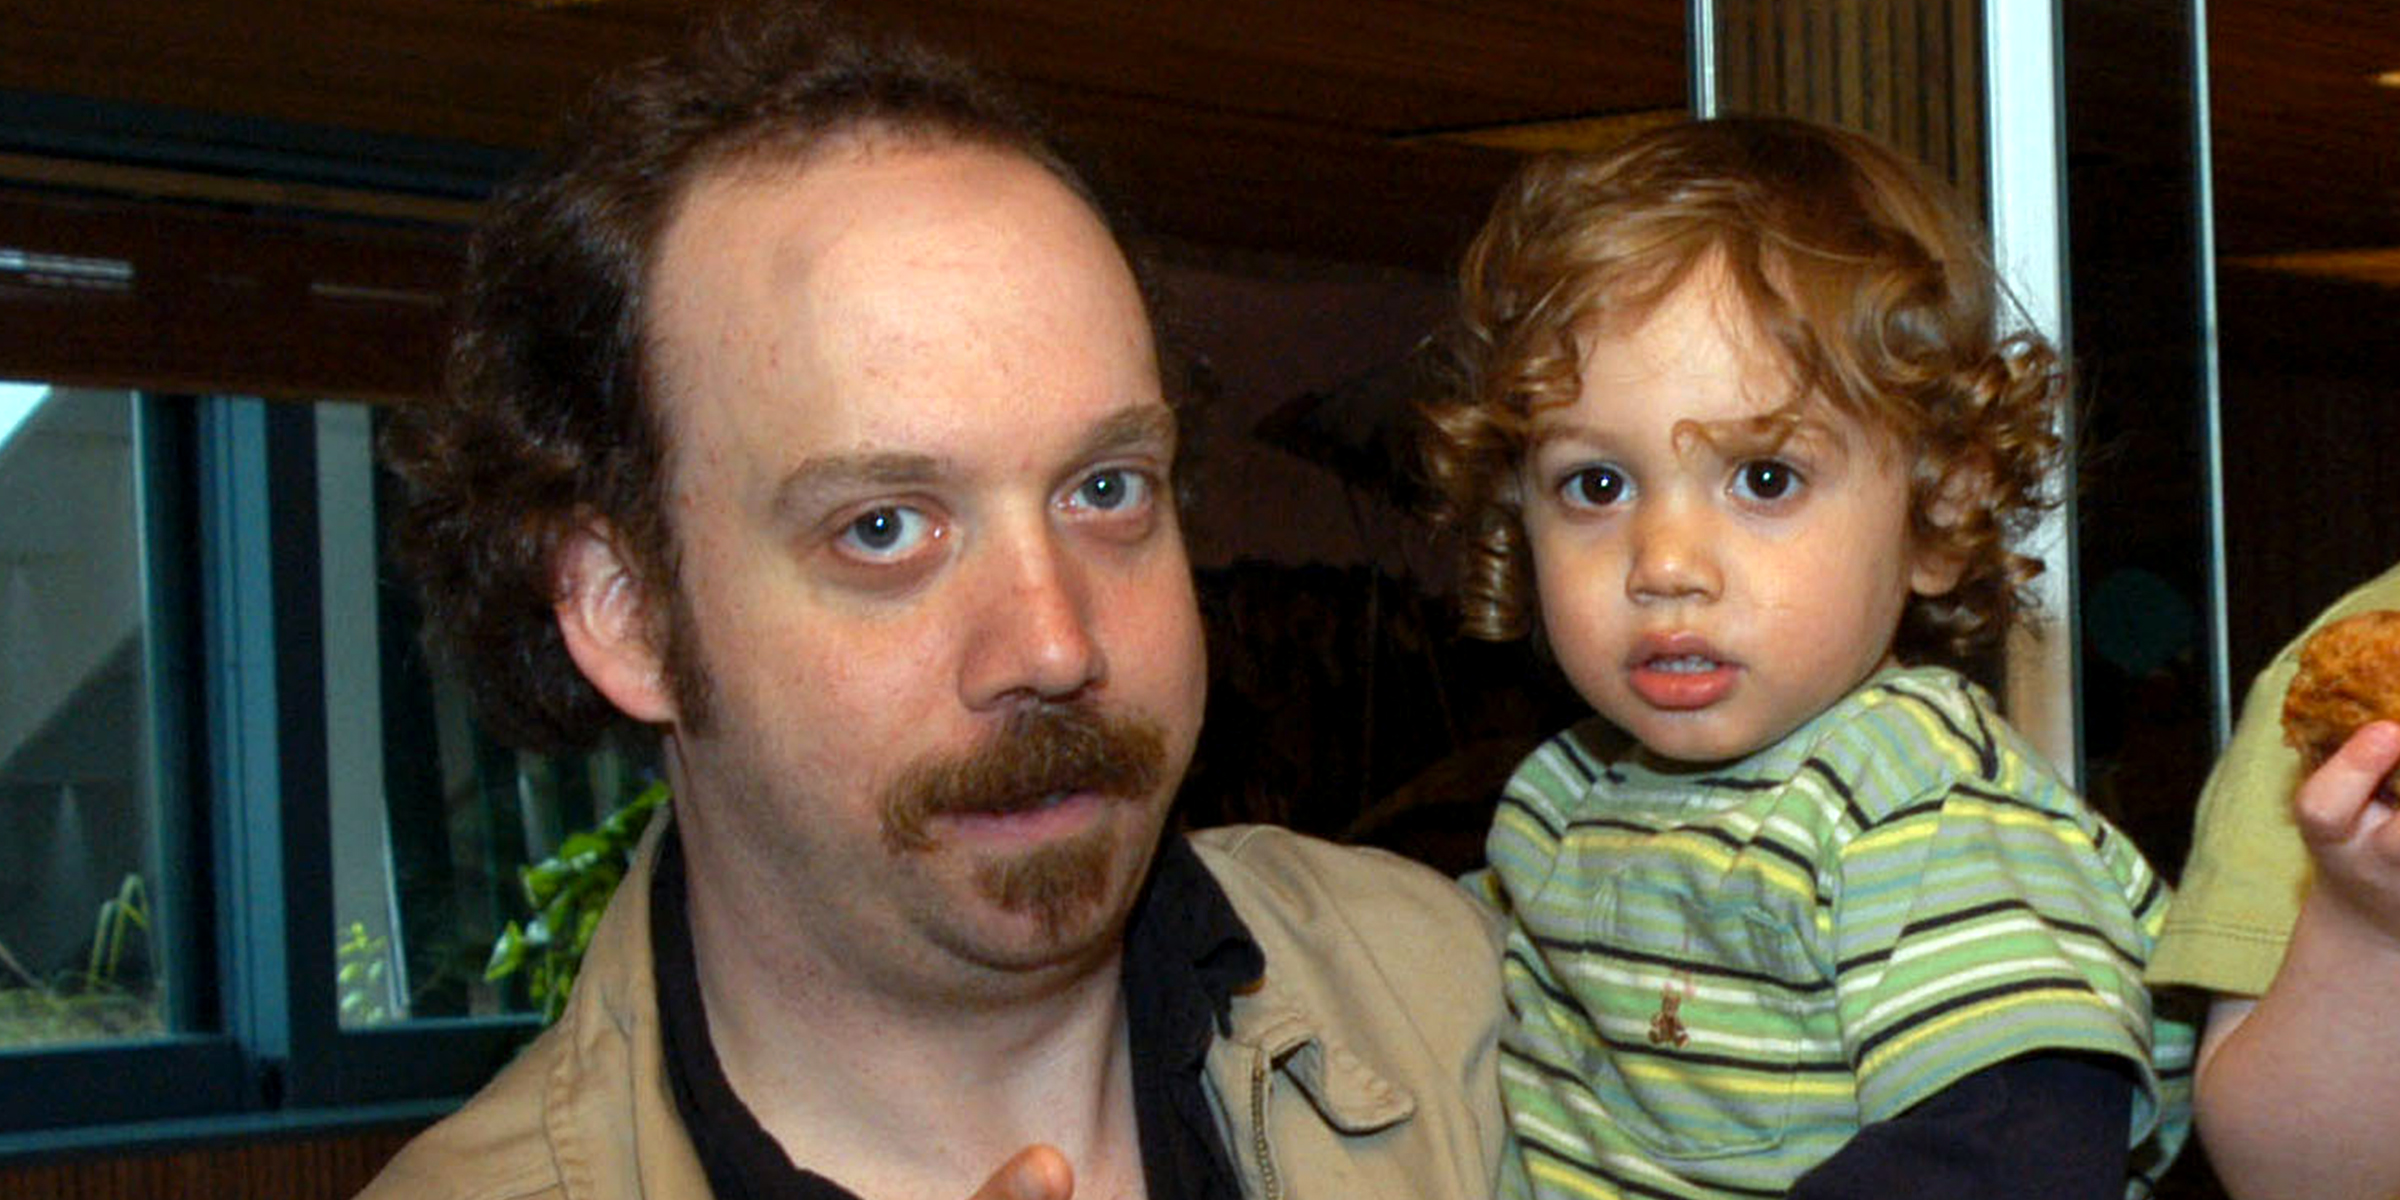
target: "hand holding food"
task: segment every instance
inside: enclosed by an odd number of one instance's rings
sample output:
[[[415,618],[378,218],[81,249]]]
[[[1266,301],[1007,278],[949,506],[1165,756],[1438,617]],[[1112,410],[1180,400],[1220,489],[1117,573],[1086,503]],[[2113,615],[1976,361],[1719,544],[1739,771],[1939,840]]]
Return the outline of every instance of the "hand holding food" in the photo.
[[[2374,720],[2400,720],[2400,610],[2371,610],[2325,625],[2302,646],[2296,675],[2286,695],[2283,717],[2285,741],[2301,754],[2303,772],[2312,772],[2329,758],[2362,726]],[[2380,790],[2389,797],[2394,783],[2388,777]]]

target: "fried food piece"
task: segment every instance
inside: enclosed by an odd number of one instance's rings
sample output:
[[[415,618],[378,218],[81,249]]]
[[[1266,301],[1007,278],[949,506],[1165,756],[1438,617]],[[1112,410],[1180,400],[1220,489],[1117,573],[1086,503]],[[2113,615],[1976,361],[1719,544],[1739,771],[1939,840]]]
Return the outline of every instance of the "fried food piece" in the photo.
[[[2374,609],[2325,625],[2302,646],[2296,675],[2286,694],[2282,718],[2285,741],[2300,754],[2304,771],[2312,771],[2338,750],[2358,728],[2376,719],[2400,720],[2400,611]],[[2388,778],[2382,786],[2388,794],[2395,784]]]

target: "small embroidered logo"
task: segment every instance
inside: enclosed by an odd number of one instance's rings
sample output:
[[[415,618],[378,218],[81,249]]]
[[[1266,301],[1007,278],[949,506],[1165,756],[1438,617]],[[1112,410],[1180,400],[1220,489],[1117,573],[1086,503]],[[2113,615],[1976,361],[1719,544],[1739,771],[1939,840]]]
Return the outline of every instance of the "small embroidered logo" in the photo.
[[[1661,1006],[1650,1023],[1648,1037],[1651,1043],[1658,1045],[1671,1044],[1679,1048],[1685,1046],[1689,1039],[1688,1031],[1678,1015],[1682,997],[1670,986],[1661,988]]]

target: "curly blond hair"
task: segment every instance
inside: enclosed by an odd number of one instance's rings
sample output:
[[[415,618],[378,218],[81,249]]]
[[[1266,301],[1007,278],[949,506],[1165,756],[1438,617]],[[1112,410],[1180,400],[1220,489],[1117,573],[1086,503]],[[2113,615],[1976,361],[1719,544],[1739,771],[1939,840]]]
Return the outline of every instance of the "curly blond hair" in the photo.
[[[2032,599],[2025,585],[2041,565],[2011,548],[2056,500],[2049,488],[2063,451],[2054,427],[2070,385],[2060,356],[2035,333],[1999,331],[2002,295],[1975,223],[1923,169],[1864,136],[1780,117],[1698,121],[1649,132],[1607,154],[1550,156],[1531,162],[1503,192],[1461,266],[1461,313],[1446,345],[1447,387],[1422,408],[1421,448],[1439,524],[1459,537],[1464,630],[1499,641],[1534,629],[1530,553],[1513,486],[1537,411],[1575,402],[1580,390],[1580,335],[1641,320],[1704,263],[1714,264],[1767,343],[1781,355],[1800,392],[1895,438],[1911,466],[1911,534],[1916,546],[1965,565],[1948,594],[1911,597],[1894,645],[1903,660],[1966,663],[1995,643]]]

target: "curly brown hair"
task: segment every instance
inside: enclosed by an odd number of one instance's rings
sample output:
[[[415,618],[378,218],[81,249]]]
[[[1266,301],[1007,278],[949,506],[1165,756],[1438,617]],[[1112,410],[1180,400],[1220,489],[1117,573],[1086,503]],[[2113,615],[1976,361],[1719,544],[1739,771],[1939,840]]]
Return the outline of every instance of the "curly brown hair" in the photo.
[[[709,173],[761,164],[797,166],[848,135],[963,142],[1023,153],[1089,201],[1092,193],[1051,149],[1035,120],[964,64],[808,5],[772,5],[719,16],[680,55],[641,62],[603,81],[563,128],[549,154],[499,194],[471,242],[461,322],[452,342],[447,396],[398,413],[384,436],[384,454],[406,486],[394,533],[394,550],[417,584],[432,649],[458,666],[488,727],[508,743],[551,752],[588,745],[622,720],[567,655],[555,616],[555,554],[580,525],[598,518],[609,527],[649,595],[676,598],[677,553],[664,499],[672,444],[654,396],[644,311],[657,245],[692,183]],[[679,602],[660,615],[668,671],[681,699],[699,699]]]
[[[1911,532],[1917,546],[1965,564],[1957,587],[1942,596],[1911,598],[1894,643],[1903,660],[1966,662],[1995,643],[2032,599],[2025,585],[2041,565],[2010,548],[2057,499],[2048,491],[2062,452],[2054,426],[2070,386],[2060,356],[2033,332],[2000,333],[2002,294],[1974,223],[1943,186],[1894,151],[1847,131],[1781,118],[1722,118],[1651,131],[1604,155],[1548,157],[1531,162],[1503,192],[1461,266],[1461,316],[1446,343],[1447,387],[1423,407],[1420,445],[1439,524],[1460,538],[1462,623],[1469,634],[1499,641],[1534,629],[1530,553],[1513,487],[1536,411],[1575,402],[1580,390],[1579,335],[1614,322],[1638,322],[1706,262],[1720,265],[1729,287],[1792,372],[1799,392],[1894,436],[1911,461]]]

